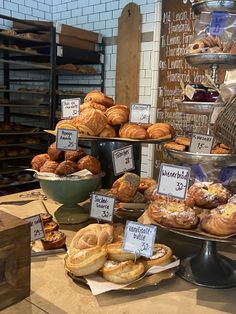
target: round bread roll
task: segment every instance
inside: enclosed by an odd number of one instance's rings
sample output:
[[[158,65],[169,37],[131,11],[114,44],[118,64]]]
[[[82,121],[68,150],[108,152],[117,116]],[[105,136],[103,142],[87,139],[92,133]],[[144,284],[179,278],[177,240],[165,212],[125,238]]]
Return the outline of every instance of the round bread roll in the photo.
[[[58,162],[49,160],[50,161],[46,161],[40,169],[40,172],[55,173],[56,170],[59,164]]]
[[[157,243],[154,244],[153,255],[149,258],[142,257],[140,260],[144,265],[146,271],[150,268],[154,266],[162,266],[167,264],[170,263],[171,260],[173,255],[171,248],[163,244]]]
[[[75,251],[68,255],[65,259],[65,265],[66,269],[73,273],[74,275],[79,276],[84,276],[92,274],[98,271],[104,264],[106,260],[106,256],[107,252],[106,252],[105,248],[98,246],[76,251]]]
[[[85,249],[97,246],[103,246],[112,242],[113,238],[113,229],[112,225],[106,224],[91,224],[79,230],[74,237],[70,245],[70,251],[74,249],[82,250]]]
[[[125,123],[129,121],[129,115],[130,111],[128,107],[125,105],[118,105],[118,104],[109,108],[105,113],[107,117],[108,121],[109,124],[114,125],[119,125]]]
[[[58,176],[63,176],[71,174],[77,171],[78,171],[78,167],[76,163],[70,160],[66,160],[62,162],[61,162],[56,169],[55,174],[60,175]]]
[[[50,160],[50,158],[48,154],[41,154],[34,156],[32,160],[31,159],[31,163],[32,169],[33,169],[37,171],[40,171],[40,169],[46,161]]]
[[[144,266],[141,262],[135,263],[131,260],[122,262],[117,262],[108,260],[104,265],[101,271],[103,275],[104,279],[108,280],[108,281],[120,284],[126,284],[136,280],[141,277],[141,276],[144,272]]]
[[[147,137],[147,131],[140,125],[132,123],[126,123],[120,128],[119,133],[119,137],[123,138],[140,139],[146,139]]]
[[[112,260],[121,262],[129,260],[136,260],[137,255],[133,253],[129,252],[123,250],[123,243],[121,242],[116,242],[107,245],[106,248],[109,260]]]
[[[79,146],[78,146],[76,151],[70,150],[65,151],[65,160],[69,160],[75,162],[76,162],[81,158],[87,155],[83,149]]]
[[[101,169],[101,165],[99,161],[99,160],[94,157],[90,155],[86,155],[86,156],[81,158],[77,163],[78,170],[81,170],[86,169],[92,173],[94,175],[100,173]]]
[[[50,158],[50,160],[60,162],[64,160],[64,153],[65,155],[64,151],[62,151],[56,148],[56,142],[52,143],[48,148],[48,152],[47,152]]]
[[[107,107],[111,107],[114,103],[113,99],[112,98],[107,96],[103,93],[101,91],[95,90],[94,91],[90,91],[86,96],[85,95],[84,102],[94,102],[100,104],[101,104]]]

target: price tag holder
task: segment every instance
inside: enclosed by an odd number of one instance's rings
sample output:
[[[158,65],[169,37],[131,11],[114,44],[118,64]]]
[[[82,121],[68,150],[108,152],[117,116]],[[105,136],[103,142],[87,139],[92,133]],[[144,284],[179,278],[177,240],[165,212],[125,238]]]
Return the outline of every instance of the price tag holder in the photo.
[[[189,167],[185,167],[168,164],[162,163],[160,167],[159,177],[158,181],[159,183],[157,187],[157,193],[177,198],[181,199],[185,199],[189,183],[190,174],[191,170]]]
[[[144,225],[137,222],[131,221],[127,221],[124,234],[123,250],[138,254],[138,255],[147,257],[148,258],[153,255],[153,249],[155,241],[157,229],[157,227],[153,225]]]
[[[40,214],[32,216],[23,219],[30,223],[31,241],[33,242],[33,241],[41,239],[45,237],[44,227],[43,224]]]
[[[61,102],[61,109],[62,119],[68,119],[79,115],[80,111],[80,106],[81,102],[80,98],[75,98],[73,99],[62,99]]]
[[[192,134],[191,142],[190,146],[189,151],[193,153],[201,153],[210,154],[212,147],[214,138],[213,137],[213,136],[201,134],[195,133]]]
[[[91,202],[90,217],[100,220],[111,222],[113,221],[114,208],[115,202],[115,198],[106,196],[104,195],[92,193]]]
[[[129,146],[112,151],[112,158],[114,173],[116,176],[125,172],[128,171],[135,169],[133,152],[133,148],[132,145],[127,145]]]
[[[151,106],[152,105],[144,104],[132,104],[131,106],[130,119],[129,119],[131,123],[143,124],[147,124],[150,122]]]
[[[217,36],[221,36],[223,34],[225,27],[225,23],[229,15],[228,16],[228,12],[218,11],[213,11],[211,15],[211,22],[209,31],[211,35]]]
[[[60,150],[75,150],[76,152],[78,145],[78,132],[77,130],[63,129],[57,129],[56,144],[56,148]]]
[[[188,84],[187,84],[184,90],[184,95],[185,95],[190,99],[192,100],[194,95],[196,91],[195,88]]]

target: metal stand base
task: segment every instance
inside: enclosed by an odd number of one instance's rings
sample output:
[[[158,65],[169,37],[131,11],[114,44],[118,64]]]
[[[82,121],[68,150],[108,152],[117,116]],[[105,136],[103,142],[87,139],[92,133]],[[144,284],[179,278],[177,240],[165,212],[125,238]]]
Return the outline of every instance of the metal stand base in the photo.
[[[236,262],[222,255],[218,254],[215,241],[203,241],[200,251],[197,255],[186,258],[181,261],[179,270],[177,274],[185,280],[197,285],[212,288],[230,288],[236,286]]]

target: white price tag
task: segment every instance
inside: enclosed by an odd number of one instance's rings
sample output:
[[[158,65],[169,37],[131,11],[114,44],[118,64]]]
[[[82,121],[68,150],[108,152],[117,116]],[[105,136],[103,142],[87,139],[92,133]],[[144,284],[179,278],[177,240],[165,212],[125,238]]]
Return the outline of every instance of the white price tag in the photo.
[[[196,91],[191,85],[187,84],[184,90],[184,93],[191,101]]]
[[[194,133],[193,132],[190,146],[189,151],[193,153],[203,153],[210,154],[212,148],[213,142],[213,136],[201,134]]]
[[[30,223],[31,241],[33,241],[44,238],[45,236],[44,228],[42,220],[40,214],[25,218],[26,221]]]
[[[61,109],[62,119],[66,119],[74,117],[79,115],[80,111],[80,106],[81,102],[80,98],[76,98],[72,99],[62,99],[61,102]]]
[[[131,123],[144,124],[149,123],[150,121],[151,105],[145,104],[132,104],[131,108],[130,117],[130,121]]]
[[[61,46],[57,46],[57,56],[62,57],[63,55],[63,47]],[[58,35],[59,37],[58,33],[56,36],[56,40],[57,44],[59,43],[59,39]]]
[[[56,144],[56,148],[60,150],[77,150],[78,144],[78,132],[77,130],[63,129],[57,129]]]
[[[169,196],[174,197],[181,199],[185,199],[188,187],[191,169],[187,167],[178,166],[169,164],[162,163],[160,167],[159,177],[158,181],[159,183],[157,187],[157,193],[162,194]]]
[[[157,227],[153,225],[145,225],[132,221],[127,221],[125,229],[124,237],[123,250],[135,253],[141,256],[149,257],[153,255],[153,247],[155,242]]]
[[[113,164],[114,174],[117,175],[121,174],[127,171],[129,171],[135,169],[134,162],[133,152],[133,148],[132,145],[130,145],[123,148],[112,151],[112,158]]]
[[[115,203],[115,198],[97,194],[93,193],[92,194],[91,202],[90,217],[95,218],[99,220],[102,220],[112,222],[113,220],[114,207]]]

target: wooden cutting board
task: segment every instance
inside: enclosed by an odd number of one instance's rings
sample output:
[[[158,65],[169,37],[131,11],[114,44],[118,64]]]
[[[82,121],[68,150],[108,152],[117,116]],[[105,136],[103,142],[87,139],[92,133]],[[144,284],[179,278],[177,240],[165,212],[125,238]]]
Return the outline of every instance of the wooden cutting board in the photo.
[[[125,6],[119,19],[118,29],[117,48],[116,73],[116,90],[115,99],[116,103],[121,103],[129,105],[134,102],[138,102],[139,90],[139,73],[140,57],[141,25],[141,16],[139,10],[139,6],[134,3],[130,3]]]

